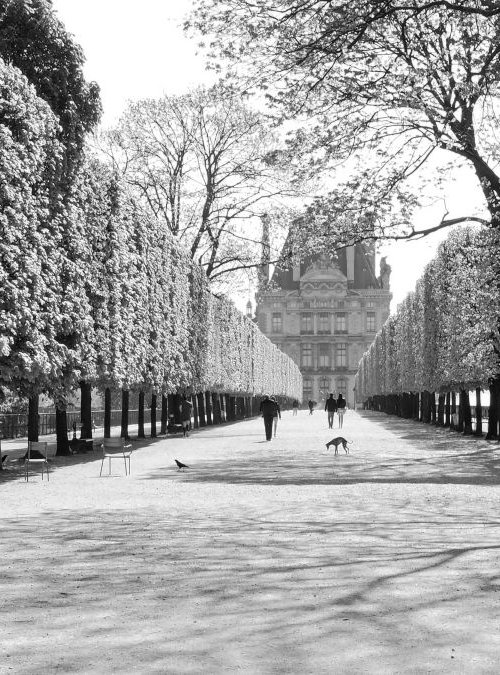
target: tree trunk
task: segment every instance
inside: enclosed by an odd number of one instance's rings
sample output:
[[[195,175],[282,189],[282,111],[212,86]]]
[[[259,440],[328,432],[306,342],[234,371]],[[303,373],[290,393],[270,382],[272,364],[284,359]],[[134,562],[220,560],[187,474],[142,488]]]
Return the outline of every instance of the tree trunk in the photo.
[[[456,430],[462,434],[464,430],[464,425],[465,403],[465,399],[462,393],[463,389],[460,389],[458,393],[458,422]]]
[[[145,394],[142,390],[139,392],[138,399],[138,438],[145,439],[144,423],[145,411]]]
[[[39,438],[39,395],[37,394],[30,397],[28,403],[28,441],[34,442],[38,442]]]
[[[472,419],[471,408],[470,403],[469,392],[461,388],[460,393],[460,400],[462,411],[463,428],[462,429],[464,435],[470,435],[473,433],[472,424]]]
[[[56,404],[55,416],[56,414],[56,433],[57,445],[56,456],[66,456],[71,454],[70,451],[68,436],[67,420],[66,405],[60,402]]]
[[[205,403],[206,417],[207,425],[211,425],[213,424],[212,417],[212,401],[210,392],[206,391],[208,392],[205,392]]]
[[[220,406],[221,418],[221,422],[226,422],[227,420],[227,414],[225,404],[226,403],[224,394],[220,394],[219,396]]]
[[[157,394],[152,392],[151,398],[151,402],[150,415],[151,419],[150,430],[150,434],[151,438],[156,438],[157,436],[156,424],[157,410]]]
[[[413,420],[419,421],[420,417],[420,398],[419,393],[413,393],[411,394],[412,404],[412,414],[411,416]]]
[[[234,418],[232,406],[232,402],[231,398],[229,394],[225,394],[225,403],[226,417],[226,421],[232,421]]]
[[[435,393],[434,391],[429,393],[430,399],[430,423],[435,425],[436,423],[437,412],[436,409],[436,398]]]
[[[445,414],[445,427],[450,427],[451,423],[451,393],[447,391],[446,395]]]
[[[128,441],[129,438],[128,430],[129,418],[129,401],[130,397],[129,394],[129,390],[122,390],[122,399],[121,422],[121,431],[120,436]]]
[[[437,417],[436,422],[437,426],[444,426],[445,423],[444,419],[444,415],[446,396],[440,393],[438,396],[438,404]]]
[[[193,395],[192,398],[193,408],[192,406],[193,420],[193,424],[194,428],[198,428],[199,426],[199,417],[198,404],[198,400],[196,395]]]
[[[482,432],[482,416],[481,393],[481,388],[477,387],[475,391],[476,395],[476,404],[475,408],[476,418],[476,427],[474,433],[475,436],[482,437],[483,433]]]
[[[168,398],[166,394],[162,394],[161,403],[161,425],[160,432],[162,435],[167,434],[168,414]]]
[[[203,393],[195,394],[195,398],[197,398],[198,405],[199,423],[199,427],[203,427],[207,425],[205,414],[205,398]]]
[[[421,416],[422,422],[429,424],[431,421],[431,395],[429,391],[424,391],[421,395]]]
[[[498,416],[499,382],[498,378],[492,378],[489,383],[490,401],[488,413],[488,429],[486,439],[489,440],[498,439]]]
[[[80,417],[82,426],[81,431],[81,438],[88,439],[92,439],[92,407],[91,384],[82,380],[80,383],[81,403]]]
[[[105,388],[104,397],[104,438],[110,438],[111,434],[111,392],[110,388]]]
[[[220,424],[222,420],[220,403],[220,399],[218,394],[212,392],[212,402],[213,416],[214,424]]]

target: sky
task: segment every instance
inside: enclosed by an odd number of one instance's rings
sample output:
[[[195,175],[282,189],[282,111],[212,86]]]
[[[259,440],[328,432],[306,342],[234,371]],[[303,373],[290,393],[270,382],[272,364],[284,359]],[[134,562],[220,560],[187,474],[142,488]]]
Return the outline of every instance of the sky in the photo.
[[[183,93],[191,87],[211,81],[213,76],[207,72],[202,57],[196,54],[196,43],[185,36],[181,28],[183,16],[189,11],[192,0],[118,0],[52,0],[56,13],[81,46],[86,57],[85,74],[88,79],[96,81],[100,86],[104,112],[102,124],[109,127],[118,118],[129,100]],[[417,242],[401,242],[382,245],[378,257],[385,256],[392,268],[391,287],[393,294],[392,311],[414,287],[425,266],[432,258],[440,241],[447,235],[443,231]],[[442,202],[431,204],[420,212],[416,224],[417,228],[437,224],[447,209],[450,218],[477,213],[480,208],[477,198],[477,190],[469,174],[465,173],[446,193],[446,204]],[[242,309],[248,298],[235,298],[236,304]]]

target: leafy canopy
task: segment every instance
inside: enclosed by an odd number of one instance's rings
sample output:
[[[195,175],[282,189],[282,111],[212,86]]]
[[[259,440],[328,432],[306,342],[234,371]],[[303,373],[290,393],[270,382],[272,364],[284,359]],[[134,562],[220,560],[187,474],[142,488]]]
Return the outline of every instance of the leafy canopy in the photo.
[[[313,233],[327,248],[365,238],[421,236],[457,221],[446,218],[420,232],[413,229],[412,220],[421,193],[430,191],[429,166],[437,167],[432,184],[446,178],[464,164],[472,169],[489,214],[487,221],[497,228],[499,221],[500,184],[495,164],[500,150],[497,139],[497,97],[500,78],[500,11],[496,2],[473,0],[446,2],[359,0],[273,0],[196,0],[194,12],[186,29],[203,34],[214,67],[229,69],[245,89],[265,90],[269,101],[282,121],[293,118],[301,127],[290,136],[289,155],[304,157],[300,170],[323,176],[316,198],[300,221],[297,244],[304,243]]]

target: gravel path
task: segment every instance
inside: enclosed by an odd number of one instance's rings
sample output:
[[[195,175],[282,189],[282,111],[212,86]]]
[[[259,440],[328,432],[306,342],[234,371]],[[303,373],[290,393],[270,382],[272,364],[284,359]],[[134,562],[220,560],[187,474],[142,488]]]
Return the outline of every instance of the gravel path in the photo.
[[[35,475],[26,485],[19,469],[11,466],[0,478],[0,673],[201,673],[312,673],[498,673],[500,668],[500,517],[499,513],[500,449],[498,444],[461,437],[454,433],[370,412],[346,413],[343,434],[354,443],[349,455],[326,450],[324,443],[339,432],[327,429],[326,413],[301,411],[297,417],[285,412],[274,441],[265,443],[262,420],[258,419],[193,432],[190,436],[135,443],[131,476],[125,478],[122,465],[115,461],[112,475],[99,478],[99,455],[58,459],[48,482]],[[176,471],[174,457],[190,465],[185,472]]]

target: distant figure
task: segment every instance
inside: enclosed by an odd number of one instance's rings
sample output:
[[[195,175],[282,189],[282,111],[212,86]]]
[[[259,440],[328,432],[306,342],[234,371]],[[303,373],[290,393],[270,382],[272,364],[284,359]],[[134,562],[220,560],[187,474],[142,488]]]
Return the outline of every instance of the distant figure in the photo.
[[[274,402],[276,407],[275,412],[273,418],[273,435],[276,439],[276,434],[278,422],[278,419],[281,419],[281,410],[279,404],[274,396],[271,396],[270,399]]]
[[[337,400],[337,411],[339,422],[339,428],[343,428],[343,418],[346,406],[346,401],[340,393]]]
[[[295,399],[292,404],[293,412],[293,416],[296,416],[298,410],[299,404],[298,400]]]
[[[311,400],[309,400],[308,403],[308,405],[310,412],[309,414],[311,415],[313,414],[314,402]]]
[[[337,410],[337,402],[332,392],[329,396],[325,403],[325,410],[328,414],[328,420],[329,428],[333,428],[334,419],[334,415]]]
[[[188,436],[188,431],[190,427],[191,421],[191,412],[193,404],[190,400],[189,401],[184,393],[181,403],[181,419],[183,430],[183,435],[184,437]]]
[[[260,405],[260,413],[264,420],[264,424],[266,437],[266,441],[272,441],[273,422],[277,409],[277,403],[270,398],[269,395],[264,395]]]

